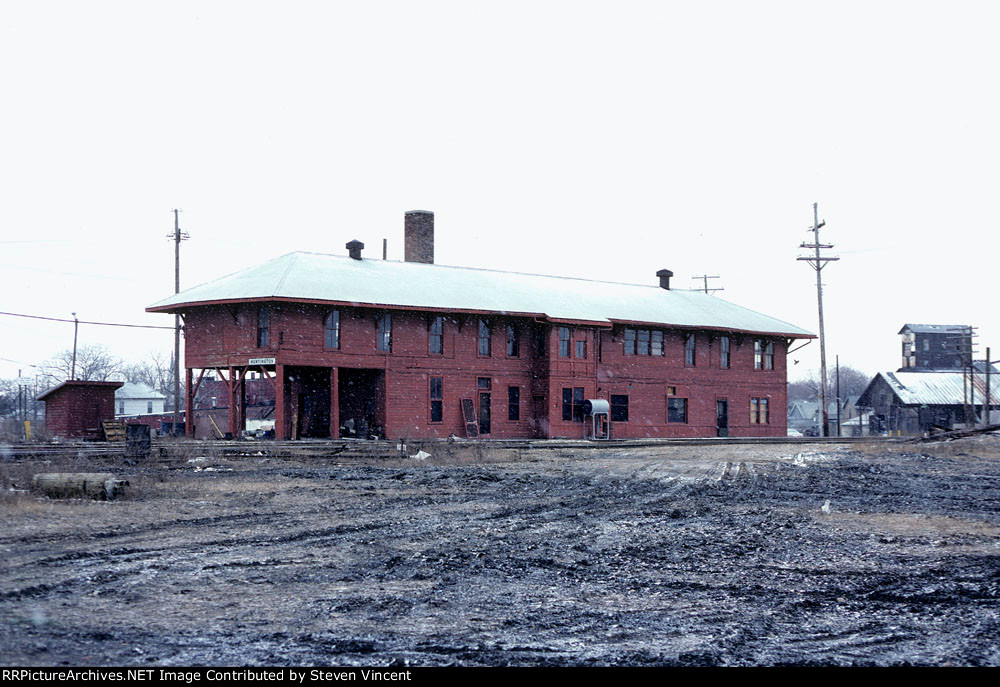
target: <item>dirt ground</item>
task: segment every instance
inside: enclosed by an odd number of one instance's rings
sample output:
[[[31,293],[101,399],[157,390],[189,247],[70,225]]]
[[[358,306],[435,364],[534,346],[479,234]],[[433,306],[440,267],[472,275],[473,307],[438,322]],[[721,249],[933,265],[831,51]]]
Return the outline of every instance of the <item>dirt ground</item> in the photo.
[[[229,460],[192,457],[137,468],[93,460],[42,464],[0,461],[3,491],[0,497],[0,664],[9,665],[807,665],[1000,665],[1000,435],[931,444],[673,446],[644,449],[554,450],[483,462],[464,458],[382,461],[345,465],[260,458]],[[119,501],[52,500],[20,491],[34,471],[112,470],[132,483]]]

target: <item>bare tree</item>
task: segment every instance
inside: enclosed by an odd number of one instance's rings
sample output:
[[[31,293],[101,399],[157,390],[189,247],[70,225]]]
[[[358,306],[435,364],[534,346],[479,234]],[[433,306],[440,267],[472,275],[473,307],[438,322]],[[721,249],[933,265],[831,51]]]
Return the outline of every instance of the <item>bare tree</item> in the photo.
[[[859,395],[865,390],[871,379],[867,374],[853,367],[841,365],[839,370],[840,378],[840,398],[845,399]],[[820,396],[820,382],[818,373],[812,372],[806,379],[788,383],[788,401],[816,401]],[[831,401],[836,398],[836,374],[831,374],[828,380],[827,397]]]
[[[121,369],[122,361],[113,355],[107,347],[102,344],[88,344],[77,348],[75,364],[75,379],[83,381],[107,381]],[[42,379],[47,386],[53,386],[70,379],[74,369],[73,354],[72,349],[66,349],[39,367],[45,371],[42,375]]]
[[[0,418],[15,416],[18,408],[18,390],[17,381],[13,379],[0,379]]]

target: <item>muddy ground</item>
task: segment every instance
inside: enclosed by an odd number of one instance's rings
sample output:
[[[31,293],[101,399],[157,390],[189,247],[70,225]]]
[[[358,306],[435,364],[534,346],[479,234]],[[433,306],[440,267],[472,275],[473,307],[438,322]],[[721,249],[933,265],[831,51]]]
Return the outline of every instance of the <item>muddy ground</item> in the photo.
[[[43,465],[45,471],[110,468],[131,480],[129,495],[116,502],[53,500],[16,491],[36,468],[11,461],[0,464],[4,490],[0,503],[0,665],[786,665],[1000,665],[1000,435],[937,444],[659,447],[650,449],[560,450],[484,462],[453,458],[338,465],[323,461],[184,459],[137,468],[97,461]]]

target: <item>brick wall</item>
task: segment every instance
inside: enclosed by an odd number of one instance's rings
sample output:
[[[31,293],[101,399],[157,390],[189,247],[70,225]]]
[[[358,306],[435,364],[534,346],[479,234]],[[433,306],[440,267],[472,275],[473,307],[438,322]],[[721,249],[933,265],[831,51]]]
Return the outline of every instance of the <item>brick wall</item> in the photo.
[[[624,327],[570,327],[569,357],[560,356],[559,328],[526,318],[491,316],[490,356],[479,355],[478,314],[384,310],[358,307],[340,308],[340,348],[334,351],[325,348],[324,323],[329,307],[295,303],[271,303],[268,345],[257,347],[257,303],[228,306],[207,306],[190,310],[185,317],[186,365],[191,368],[245,366],[249,358],[276,358],[278,365],[376,369],[384,371],[386,435],[393,438],[464,436],[465,428],[460,408],[461,398],[473,399],[478,413],[481,392],[490,393],[491,438],[551,437],[583,437],[583,423],[563,420],[562,389],[584,387],[585,398],[628,396],[629,421],[614,423],[615,437],[716,436],[716,401],[725,398],[729,409],[729,433],[733,436],[783,436],[786,432],[786,345],[783,339],[764,339],[774,343],[774,369],[754,370],[754,341],[761,336],[730,334],[730,369],[720,368],[720,332],[697,331],[695,366],[685,365],[685,331],[663,329],[663,355],[625,355]],[[689,401],[687,423],[667,423],[668,387]],[[377,351],[378,318],[384,311],[392,315],[392,352]],[[431,422],[430,380],[442,378],[442,422]],[[443,352],[429,353],[429,326],[436,316],[444,316]],[[768,398],[769,423],[750,424],[750,398]],[[511,385],[520,389],[520,420],[508,420],[508,390]],[[507,324],[515,326],[520,332],[518,357],[507,357]],[[480,378],[489,380],[489,390],[478,388]],[[583,357],[577,357],[577,342],[582,342]],[[535,396],[542,396],[541,407],[535,408]]]

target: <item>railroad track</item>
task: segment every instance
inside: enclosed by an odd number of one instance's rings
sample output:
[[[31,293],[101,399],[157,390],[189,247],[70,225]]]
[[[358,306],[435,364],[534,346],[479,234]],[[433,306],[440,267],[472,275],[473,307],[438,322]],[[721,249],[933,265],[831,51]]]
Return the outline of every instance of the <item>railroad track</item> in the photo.
[[[799,445],[828,444],[841,445],[875,441],[896,443],[907,439],[884,437],[837,437],[823,438],[791,437],[714,437],[710,438],[639,439],[600,441],[553,439],[545,440],[422,440],[403,443],[398,441],[317,440],[281,441],[224,441],[166,440],[154,441],[151,448],[152,459],[166,459],[197,456],[220,458],[259,457],[280,458],[333,458],[350,460],[399,458],[414,455],[421,449],[433,455],[444,452],[464,454],[489,451],[602,450],[679,446],[740,445],[772,445],[776,444]],[[73,442],[54,444],[28,443],[0,443],[0,461],[28,458],[69,457],[90,458],[124,456],[126,444],[111,442]]]

